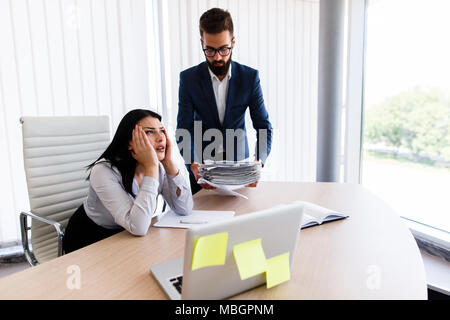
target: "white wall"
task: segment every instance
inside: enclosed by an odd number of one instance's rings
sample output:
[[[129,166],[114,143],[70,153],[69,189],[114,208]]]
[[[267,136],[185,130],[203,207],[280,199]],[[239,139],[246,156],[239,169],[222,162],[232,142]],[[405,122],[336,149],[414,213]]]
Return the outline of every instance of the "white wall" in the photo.
[[[28,199],[23,164],[21,138],[21,127],[18,119],[23,115],[84,115],[107,114],[111,120],[111,132],[114,132],[121,118],[128,110],[149,105],[145,5],[146,0],[0,0],[0,164],[1,168],[0,191],[0,244],[17,241],[20,237],[18,214],[20,210],[28,210]]]

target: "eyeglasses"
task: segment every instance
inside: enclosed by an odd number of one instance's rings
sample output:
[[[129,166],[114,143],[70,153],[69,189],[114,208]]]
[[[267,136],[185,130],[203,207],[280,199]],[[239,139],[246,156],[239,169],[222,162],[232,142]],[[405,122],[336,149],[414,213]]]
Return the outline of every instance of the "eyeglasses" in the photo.
[[[216,52],[219,52],[219,55],[222,56],[228,56],[230,53],[232,49],[232,47],[222,47],[218,49],[217,49],[210,47],[206,47],[208,48],[203,49],[204,52],[207,57],[214,57],[216,54]]]

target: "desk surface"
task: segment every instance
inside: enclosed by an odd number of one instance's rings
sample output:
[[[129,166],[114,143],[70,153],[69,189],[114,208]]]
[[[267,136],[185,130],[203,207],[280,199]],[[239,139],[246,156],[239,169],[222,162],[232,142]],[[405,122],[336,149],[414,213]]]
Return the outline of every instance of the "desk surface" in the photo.
[[[313,202],[325,207],[349,214],[351,218],[301,230],[290,281],[268,290],[262,286],[233,297],[231,299],[427,299],[427,290],[425,272],[421,256],[415,241],[407,228],[396,213],[374,195],[359,185],[331,183],[305,183],[261,182],[257,188],[248,188],[238,191],[248,196],[248,200],[240,198],[219,196],[210,191],[203,190],[194,196],[195,209],[214,210],[233,210],[239,215],[263,209],[277,204],[300,200]],[[168,299],[149,271],[149,266],[171,259],[182,257],[184,252],[185,229],[151,228],[145,237],[135,237],[126,232],[121,233],[82,249],[29,269],[0,279],[0,299]],[[72,275],[69,266],[78,266],[80,271],[80,289],[69,289],[67,283]]]

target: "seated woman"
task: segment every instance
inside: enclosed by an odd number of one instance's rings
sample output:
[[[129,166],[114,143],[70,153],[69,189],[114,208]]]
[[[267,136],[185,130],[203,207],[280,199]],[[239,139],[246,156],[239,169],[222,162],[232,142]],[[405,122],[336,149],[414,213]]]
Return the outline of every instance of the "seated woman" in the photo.
[[[157,198],[160,193],[172,210],[180,215],[187,215],[191,213],[193,206],[193,201],[189,185],[172,159],[172,145],[161,122],[161,116],[149,110],[136,109],[128,112],[120,122],[113,140],[102,155],[87,168],[91,170],[88,178],[90,186],[87,198],[69,220],[63,240],[63,247],[65,254],[108,237],[125,229],[133,235],[143,236],[147,233],[157,206]]]

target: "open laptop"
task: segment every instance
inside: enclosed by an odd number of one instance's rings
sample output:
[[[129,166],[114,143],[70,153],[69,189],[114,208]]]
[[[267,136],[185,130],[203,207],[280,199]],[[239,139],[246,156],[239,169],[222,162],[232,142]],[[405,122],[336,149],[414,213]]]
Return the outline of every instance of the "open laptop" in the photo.
[[[259,238],[262,238],[262,245],[266,260],[289,251],[290,265],[292,271],[292,263],[298,239],[303,211],[303,205],[294,203],[285,205],[279,205],[275,207],[239,216],[229,220],[194,227],[188,230],[186,235],[185,252],[184,258],[167,261],[150,267],[151,272],[170,299],[176,300],[183,299],[187,300],[202,299],[223,299],[261,285],[265,283],[265,272],[242,281],[232,252],[234,245]],[[194,241],[199,237],[214,234],[228,231],[228,239],[225,264],[217,266],[210,266],[194,270],[191,269]]]

